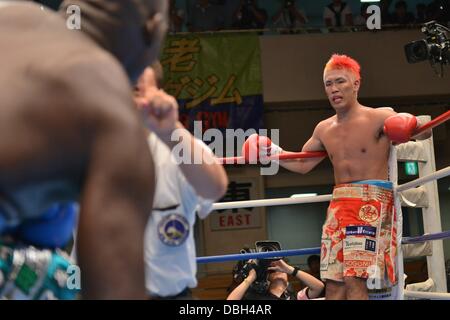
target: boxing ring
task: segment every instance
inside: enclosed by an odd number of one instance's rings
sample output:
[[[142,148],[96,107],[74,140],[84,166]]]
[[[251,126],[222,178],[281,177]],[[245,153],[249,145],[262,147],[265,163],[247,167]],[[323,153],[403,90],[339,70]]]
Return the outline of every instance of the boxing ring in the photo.
[[[433,137],[420,141],[411,141],[391,148],[389,163],[389,180],[394,184],[394,204],[397,211],[397,242],[398,253],[396,257],[398,282],[392,294],[391,299],[399,300],[408,299],[441,299],[450,300],[450,293],[447,293],[447,285],[443,245],[442,240],[450,238],[450,230],[442,232],[438,194],[437,180],[445,177],[450,176],[450,165],[436,172],[434,152]],[[326,202],[331,200],[332,194],[293,198],[281,198],[218,203],[213,204],[213,210],[274,206]],[[433,292],[428,292],[413,290],[404,290],[404,258],[419,257],[427,257],[428,275],[428,283],[431,283]],[[320,247],[288,250],[202,257],[197,257],[197,263],[211,263],[242,260],[306,255],[320,254]],[[425,235],[414,237],[402,237],[402,216],[401,207],[421,208]],[[397,171],[398,162],[406,161],[416,161],[419,165],[419,178],[398,186]],[[416,130],[415,135],[441,124],[450,118],[450,110],[433,120],[428,116],[417,117],[422,121],[427,123]],[[316,152],[308,155],[308,151],[298,153],[288,154],[288,159],[324,156],[324,152]],[[242,157],[222,158],[222,163],[227,164],[242,161]],[[283,154],[276,159],[284,159]]]

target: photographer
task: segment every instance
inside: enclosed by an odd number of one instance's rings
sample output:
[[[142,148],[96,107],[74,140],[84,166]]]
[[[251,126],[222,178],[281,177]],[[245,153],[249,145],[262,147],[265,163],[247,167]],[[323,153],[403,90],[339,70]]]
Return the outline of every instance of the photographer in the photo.
[[[295,267],[289,265],[281,259],[282,260],[273,261],[267,269],[268,273],[267,279],[269,283],[268,287],[265,293],[258,293],[251,288],[257,278],[257,272],[254,267],[249,272],[247,277],[231,292],[227,298],[227,300],[241,300],[244,298],[247,300],[307,300],[319,297],[324,288],[324,284],[319,280]],[[295,294],[289,287],[288,279],[288,275],[292,275],[307,285],[307,287]],[[257,265],[251,264],[255,267]]]
[[[208,0],[197,0],[194,6],[190,8],[189,13],[187,17],[187,21],[186,25],[189,32],[196,32],[215,31],[223,29],[224,25],[224,18],[220,6]]]
[[[168,32],[170,33],[174,33],[181,32],[183,27],[184,15],[184,11],[176,7],[176,3],[175,0],[170,0],[169,5],[169,28]]]
[[[263,29],[266,24],[268,16],[266,10],[262,9],[257,6],[256,0],[241,0],[239,6],[235,12],[234,17],[234,27],[238,29]]]
[[[406,1],[401,0],[396,2],[395,6],[395,10],[390,19],[390,23],[396,25],[403,25],[415,23],[414,22],[415,19],[413,14],[412,13],[408,11],[408,9]]]
[[[353,19],[352,12],[350,6],[346,2],[342,2],[342,0],[332,0],[332,3],[328,4],[324,9],[323,17],[326,27],[332,27],[353,26]]]
[[[297,8],[295,0],[285,0],[282,4],[281,8],[278,11],[272,18],[273,26],[279,28],[285,28],[292,29],[301,27],[308,22],[307,18],[303,11]]]

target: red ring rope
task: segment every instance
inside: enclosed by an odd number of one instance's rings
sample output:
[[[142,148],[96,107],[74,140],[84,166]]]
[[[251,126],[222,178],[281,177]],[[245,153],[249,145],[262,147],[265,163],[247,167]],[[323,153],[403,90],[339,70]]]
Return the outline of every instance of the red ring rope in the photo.
[[[296,152],[282,153],[278,155],[268,157],[267,160],[287,160],[294,159],[307,158],[326,157],[327,153],[323,151],[315,151],[311,152]],[[413,138],[417,136],[426,130],[431,129],[445,122],[450,119],[450,110],[439,116],[416,129],[414,133]],[[219,162],[223,164],[247,164],[243,156],[238,157],[233,157],[219,158]]]
[[[326,157],[327,153],[323,151],[316,151],[312,152],[297,152],[283,153],[278,155],[266,157],[268,158],[265,159],[270,160],[287,160],[294,159],[307,158]],[[219,162],[223,164],[245,164],[247,163],[242,155],[241,157],[233,157],[219,158]]]
[[[424,131],[431,129],[441,124],[450,119],[450,110],[446,112],[416,129],[416,130],[414,133],[413,138],[415,137]]]

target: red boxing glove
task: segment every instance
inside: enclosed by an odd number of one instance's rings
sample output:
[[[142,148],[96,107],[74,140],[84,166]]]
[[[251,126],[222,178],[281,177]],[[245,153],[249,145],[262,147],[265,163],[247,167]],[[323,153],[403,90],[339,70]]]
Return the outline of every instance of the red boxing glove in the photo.
[[[416,117],[408,113],[399,113],[389,117],[385,120],[384,125],[384,132],[391,141],[398,143],[404,143],[409,141],[415,130],[417,126],[417,121]]]
[[[242,154],[246,161],[250,163],[255,163],[262,158],[266,157],[271,155],[271,151],[272,147],[276,146],[268,137],[264,136],[259,136],[257,133],[250,135],[244,143],[242,149]]]

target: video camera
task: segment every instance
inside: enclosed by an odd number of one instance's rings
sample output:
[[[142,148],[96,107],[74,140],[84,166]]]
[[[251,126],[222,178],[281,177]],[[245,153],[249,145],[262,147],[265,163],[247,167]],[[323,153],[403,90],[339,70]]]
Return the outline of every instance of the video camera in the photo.
[[[447,35],[450,30],[446,27],[439,24],[435,21],[431,21],[424,24],[421,30],[426,36],[425,39],[414,41],[404,46],[406,56],[408,63],[416,63],[429,60],[433,68],[436,64],[440,64],[441,68],[439,75],[442,76],[443,72],[443,64],[450,64],[450,40]]]
[[[274,257],[272,258],[268,258],[252,260],[242,260],[238,262],[233,271],[234,279],[238,282],[243,281],[249,274],[252,269],[255,269],[257,276],[251,287],[258,293],[262,293],[266,292],[269,284],[268,281],[268,268],[272,262],[282,259],[282,257]],[[281,243],[274,241],[257,241],[255,244],[255,249],[245,248],[241,249],[240,253],[255,253],[277,251],[281,251]]]

